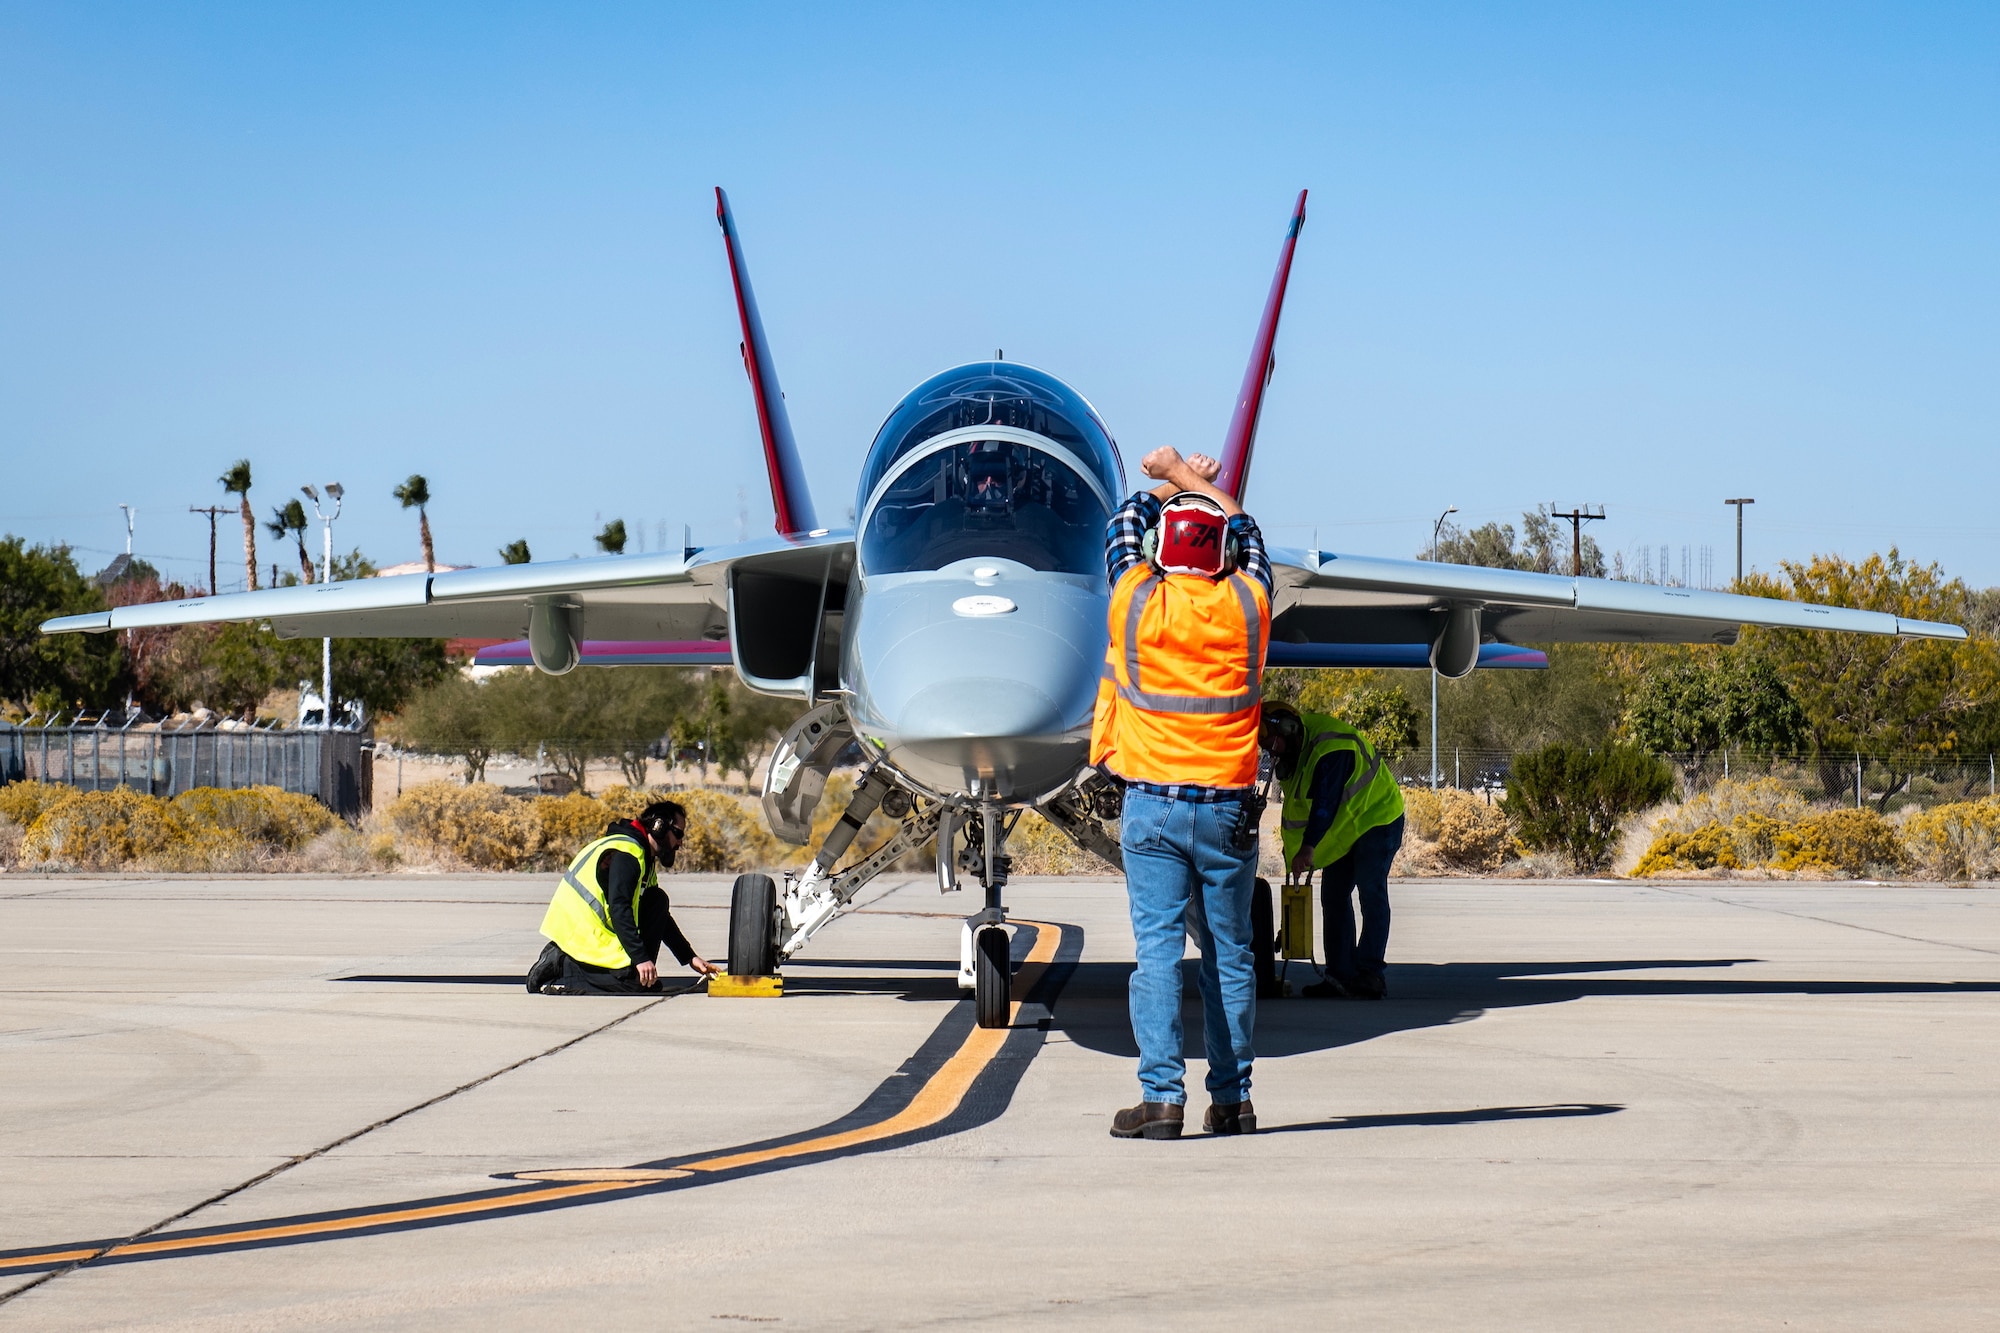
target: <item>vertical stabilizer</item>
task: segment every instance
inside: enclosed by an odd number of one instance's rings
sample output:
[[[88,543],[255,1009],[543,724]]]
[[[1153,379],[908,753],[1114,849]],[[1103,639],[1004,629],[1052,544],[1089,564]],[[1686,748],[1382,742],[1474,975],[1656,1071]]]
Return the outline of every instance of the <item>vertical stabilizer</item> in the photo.
[[[1222,466],[1215,484],[1240,502],[1245,489],[1264,394],[1274,369],[1273,351],[1294,252],[1304,222],[1307,191],[1301,190],[1292,216],[1223,447],[1218,457]]]
[[[787,535],[812,531],[819,526],[801,465],[783,397],[751,284],[731,210],[722,188],[716,188],[718,221],[724,234],[743,335],[742,353],[756,403],[778,532]]]

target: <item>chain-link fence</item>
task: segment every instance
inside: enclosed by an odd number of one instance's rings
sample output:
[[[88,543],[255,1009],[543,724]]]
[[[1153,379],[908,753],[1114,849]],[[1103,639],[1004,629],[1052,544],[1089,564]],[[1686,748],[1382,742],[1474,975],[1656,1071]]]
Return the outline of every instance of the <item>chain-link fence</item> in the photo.
[[[1806,755],[1727,750],[1706,753],[1661,755],[1676,772],[1683,799],[1706,790],[1722,779],[1769,778],[1777,781],[1815,805],[1871,806],[1886,813],[1908,806],[1923,808],[1945,803],[1977,799],[2000,793],[2000,768],[1994,755],[1940,755],[1853,752]],[[1434,785],[1497,794],[1504,789],[1518,751],[1443,746],[1437,751]],[[1433,786],[1433,757],[1427,748],[1401,756],[1389,763],[1399,782],[1407,786]]]
[[[78,715],[65,722],[60,716],[19,725],[0,722],[0,782],[41,781],[100,791],[124,786],[166,799],[197,787],[236,788],[267,785],[314,797],[340,816],[353,819],[373,807],[373,739],[364,731],[348,729],[225,727],[212,720],[153,722],[139,715],[116,721],[112,715]]]

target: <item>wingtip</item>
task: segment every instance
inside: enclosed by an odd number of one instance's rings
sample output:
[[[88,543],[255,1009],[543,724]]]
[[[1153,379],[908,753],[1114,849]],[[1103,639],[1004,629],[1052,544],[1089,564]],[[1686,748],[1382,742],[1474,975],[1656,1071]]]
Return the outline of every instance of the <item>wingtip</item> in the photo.
[[[55,618],[42,623],[39,628],[41,633],[47,635],[84,632],[95,633],[108,632],[112,627],[112,612],[102,611]]]

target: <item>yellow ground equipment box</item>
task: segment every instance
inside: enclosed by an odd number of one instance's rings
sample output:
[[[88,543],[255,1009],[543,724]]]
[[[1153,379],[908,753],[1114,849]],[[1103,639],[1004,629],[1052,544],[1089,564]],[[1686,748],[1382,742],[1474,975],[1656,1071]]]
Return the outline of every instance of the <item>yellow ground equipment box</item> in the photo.
[[[1304,882],[1292,883],[1289,875],[1281,888],[1277,926],[1276,953],[1280,959],[1311,961],[1315,956],[1314,919],[1311,878],[1309,873]]]
[[[782,995],[782,977],[777,975],[751,976],[717,973],[708,979],[708,994],[713,997],[774,997]]]

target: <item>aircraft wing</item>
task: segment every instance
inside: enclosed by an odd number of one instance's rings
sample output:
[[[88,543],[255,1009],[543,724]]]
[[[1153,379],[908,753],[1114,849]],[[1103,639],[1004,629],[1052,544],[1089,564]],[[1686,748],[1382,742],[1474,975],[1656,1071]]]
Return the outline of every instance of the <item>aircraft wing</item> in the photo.
[[[1481,645],[1565,642],[1734,643],[1742,626],[1831,630],[1916,638],[1965,639],[1962,627],[1905,619],[1891,614],[1710,591],[1449,564],[1271,548],[1276,591],[1271,644],[1432,644],[1431,661],[1443,675],[1462,675],[1476,665]]]
[[[568,641],[713,641],[729,652],[734,606],[745,606],[753,644],[802,625],[809,641],[830,582],[844,582],[852,557],[852,534],[823,531],[814,535],[767,538],[685,554],[640,554],[334,582],[124,607],[51,620],[41,627],[46,634],[227,622],[268,623],[280,637],[421,637],[534,638],[538,613],[544,625],[555,624]]]

